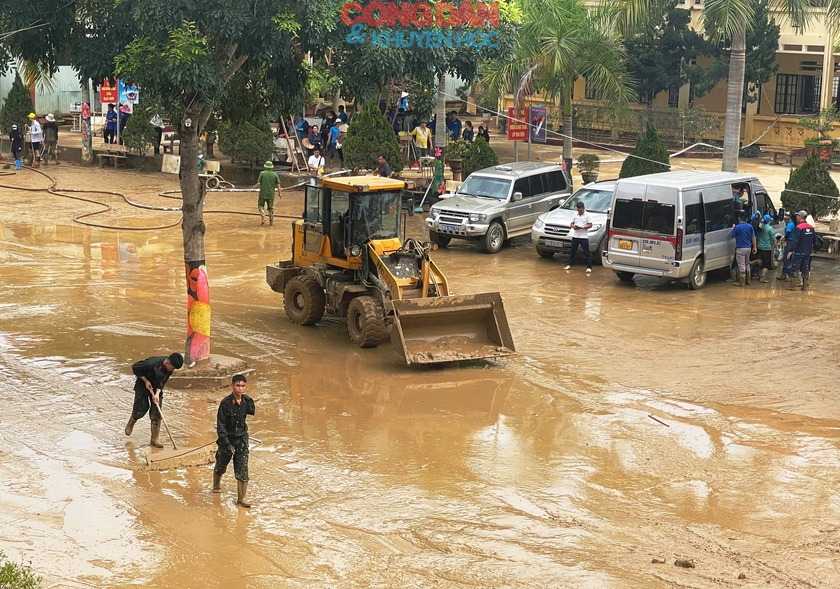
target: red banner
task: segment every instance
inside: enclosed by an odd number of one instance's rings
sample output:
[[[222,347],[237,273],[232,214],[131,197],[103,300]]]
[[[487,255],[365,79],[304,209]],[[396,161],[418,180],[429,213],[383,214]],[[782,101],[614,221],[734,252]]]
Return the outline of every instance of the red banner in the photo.
[[[118,88],[115,86],[111,86],[110,80],[105,80],[100,87],[100,102],[104,104],[108,104],[112,103],[116,104],[118,101]]]
[[[528,123],[530,116],[529,107],[520,107],[518,110],[518,115],[513,107],[508,108],[508,139],[516,141],[527,141],[529,133]]]

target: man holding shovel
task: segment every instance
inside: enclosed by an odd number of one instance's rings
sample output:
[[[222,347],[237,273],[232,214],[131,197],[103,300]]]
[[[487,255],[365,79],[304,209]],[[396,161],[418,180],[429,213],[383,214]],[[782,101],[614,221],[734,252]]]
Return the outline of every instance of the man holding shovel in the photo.
[[[159,440],[160,429],[162,417],[159,408],[162,404],[162,393],[164,387],[174,370],[179,369],[183,366],[183,356],[179,353],[173,353],[168,356],[159,356],[151,357],[133,364],[132,371],[137,378],[134,387],[134,400],[132,414],[125,429],[126,436],[130,436],[136,422],[148,412],[151,420],[151,445],[158,448],[164,447]]]
[[[232,457],[234,465],[234,474],[237,481],[237,504],[247,508],[251,507],[246,498],[249,477],[248,472],[249,438],[246,416],[255,414],[255,405],[253,400],[245,394],[246,384],[246,377],[242,375],[235,375],[232,379],[232,394],[227,396],[221,401],[217,415],[218,450],[215,457],[216,461],[213,480],[213,493],[221,493],[220,482]]]

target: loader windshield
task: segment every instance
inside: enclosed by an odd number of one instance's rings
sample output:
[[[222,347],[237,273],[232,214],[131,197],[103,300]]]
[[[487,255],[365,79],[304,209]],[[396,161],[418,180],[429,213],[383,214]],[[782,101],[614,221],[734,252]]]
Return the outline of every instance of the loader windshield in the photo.
[[[357,196],[352,211],[353,218],[352,227],[352,244],[359,245],[371,240],[399,237],[399,231],[401,196],[399,191],[385,192],[361,194]]]

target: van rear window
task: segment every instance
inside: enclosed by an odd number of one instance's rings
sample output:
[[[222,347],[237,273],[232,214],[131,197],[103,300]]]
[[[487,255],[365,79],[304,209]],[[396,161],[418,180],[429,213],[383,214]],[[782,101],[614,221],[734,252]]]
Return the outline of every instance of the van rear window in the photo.
[[[613,229],[620,229],[640,231],[669,235],[674,235],[675,205],[618,198],[615,202],[612,223]]]

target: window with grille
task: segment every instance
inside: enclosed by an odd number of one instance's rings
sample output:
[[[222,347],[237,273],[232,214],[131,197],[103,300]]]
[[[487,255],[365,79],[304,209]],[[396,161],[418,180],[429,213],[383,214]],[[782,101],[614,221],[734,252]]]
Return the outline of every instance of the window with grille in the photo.
[[[776,89],[774,110],[776,114],[795,114],[797,110],[796,105],[796,101],[799,83],[799,75],[776,74]]]
[[[585,85],[585,98],[591,100],[601,100],[601,92],[593,87],[587,82]]]
[[[668,108],[679,108],[679,88],[675,87],[669,88],[668,101]]]

